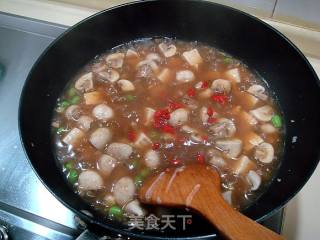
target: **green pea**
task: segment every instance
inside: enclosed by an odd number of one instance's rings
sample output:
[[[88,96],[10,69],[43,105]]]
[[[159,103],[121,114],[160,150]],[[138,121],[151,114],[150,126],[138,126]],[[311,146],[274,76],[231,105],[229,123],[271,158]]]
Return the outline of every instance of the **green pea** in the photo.
[[[224,60],[223,60],[225,64],[231,64],[233,61],[233,59],[228,57],[225,57]]]
[[[140,174],[142,178],[144,178],[148,176],[151,172],[152,171],[148,168],[145,168],[141,170]]]
[[[136,97],[135,95],[129,95],[131,94],[125,96],[125,97],[127,101],[133,101],[137,98]]]
[[[62,133],[67,131],[68,130],[62,127],[60,127],[56,129],[56,133],[59,135],[62,134]]]
[[[109,217],[114,219],[121,220],[121,219],[123,215],[123,211],[119,206],[115,205],[111,207],[110,207],[108,211],[108,213]]]
[[[74,169],[74,165],[73,161],[68,161],[70,162],[66,162],[64,165],[64,168],[69,171],[73,169]]]
[[[274,127],[279,128],[282,126],[282,121],[280,116],[278,115],[274,115],[271,120],[271,121],[274,126]]]
[[[75,184],[77,182],[78,178],[78,173],[75,169],[71,169],[68,174],[67,177],[68,181],[72,184]]]
[[[77,93],[76,89],[72,87],[72,88],[69,89],[67,93],[69,97],[73,97],[77,95]]]
[[[73,104],[78,104],[79,103],[81,99],[80,96],[77,95],[75,96],[70,99],[70,103]]]
[[[64,100],[58,104],[60,107],[65,108],[71,105],[71,103],[66,100]]]
[[[140,187],[141,186],[143,181],[143,177],[139,174],[140,175],[136,175],[134,179],[134,183],[136,187]]]

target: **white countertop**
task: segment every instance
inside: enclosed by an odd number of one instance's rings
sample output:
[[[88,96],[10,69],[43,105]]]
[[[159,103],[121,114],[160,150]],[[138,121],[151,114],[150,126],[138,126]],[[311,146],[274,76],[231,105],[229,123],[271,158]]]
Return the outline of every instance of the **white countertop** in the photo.
[[[319,239],[320,231],[318,220],[320,213],[319,203],[320,199],[320,191],[317,189],[320,182],[320,165],[303,189],[293,200],[289,202],[286,208],[286,214],[283,232],[288,240],[314,240]],[[70,4],[45,0],[0,0],[0,11],[19,15],[65,25],[70,26],[99,11],[100,10],[96,9]],[[304,52],[320,78],[320,32],[297,26],[290,25],[275,21],[271,19],[262,19],[277,29],[285,35],[297,45]],[[110,7],[120,3],[129,2],[126,0],[109,0],[104,5]],[[101,1],[94,0],[98,3],[101,5]]]

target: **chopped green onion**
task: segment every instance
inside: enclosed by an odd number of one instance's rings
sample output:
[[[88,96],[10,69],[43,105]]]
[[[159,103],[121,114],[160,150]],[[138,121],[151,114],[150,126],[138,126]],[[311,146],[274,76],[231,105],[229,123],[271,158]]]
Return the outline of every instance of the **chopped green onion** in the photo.
[[[61,101],[63,102],[58,103],[58,107],[59,106],[63,108],[65,108],[71,105],[71,103],[66,100]]]
[[[142,178],[144,178],[148,176],[151,172],[152,171],[148,168],[143,168],[145,169],[142,169],[139,175],[141,175]]]
[[[136,187],[140,187],[141,186],[143,181],[143,177],[139,174],[140,175],[136,175],[134,179],[134,183]]]
[[[69,89],[67,93],[69,97],[73,97],[77,95],[77,92],[75,88],[73,87]]]
[[[73,169],[74,169],[74,165],[73,161],[68,161],[70,162],[66,162],[64,165],[64,168],[69,171]]]
[[[154,140],[156,140],[160,139],[160,135],[161,136],[157,131],[151,131],[149,135],[149,137],[153,139]]]
[[[80,101],[80,96],[77,95],[75,96],[70,99],[70,103],[73,104],[78,104]]]
[[[111,207],[110,207],[108,211],[108,214],[110,218],[114,219],[121,220],[121,219],[123,215],[123,211],[119,206],[115,205]]]
[[[78,173],[75,169],[71,169],[68,174],[67,177],[68,181],[72,184],[75,184],[77,182],[78,178]]]
[[[271,120],[272,123],[274,127],[279,128],[281,128],[282,124],[282,121],[280,116],[278,115],[274,115]]]
[[[133,101],[137,98],[136,97],[135,95],[129,95],[131,94],[125,96],[125,97],[127,101]]]
[[[231,64],[233,61],[233,59],[228,57],[225,57],[224,60],[223,60],[225,64]]]
[[[59,135],[63,133],[64,132],[68,131],[68,130],[62,127],[60,127],[56,129],[56,133]]]

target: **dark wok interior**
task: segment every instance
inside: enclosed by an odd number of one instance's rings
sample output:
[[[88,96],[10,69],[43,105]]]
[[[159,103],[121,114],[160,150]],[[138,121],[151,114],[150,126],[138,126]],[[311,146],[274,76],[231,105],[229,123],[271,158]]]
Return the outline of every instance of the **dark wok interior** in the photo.
[[[287,129],[286,133],[283,160],[277,175],[267,191],[259,200],[244,212],[248,216],[256,220],[261,220],[269,214],[282,206],[299,191],[311,175],[319,160],[320,150],[318,144],[320,136],[320,113],[315,105],[320,102],[319,82],[314,72],[301,53],[278,33],[259,20],[235,10],[212,3],[197,1],[149,1],[143,3],[131,4],[105,11],[86,20],[72,28],[49,47],[37,61],[27,79],[20,101],[20,128],[21,136],[26,152],[31,163],[39,177],[55,196],[71,209],[94,226],[99,226],[109,231],[124,233],[126,227],[103,221],[100,216],[88,217],[79,211],[85,209],[91,211],[90,207],[86,204],[68,187],[56,163],[52,147],[50,128],[51,120],[56,100],[71,77],[90,60],[102,52],[120,44],[137,39],[157,36],[170,37],[188,41],[199,41],[221,49],[245,62],[249,66],[254,69],[266,80],[277,96],[284,115]],[[214,234],[214,229],[203,221],[194,219],[194,225],[186,231],[156,232],[149,234],[160,237],[203,237]],[[134,231],[127,234],[141,238],[140,233]]]

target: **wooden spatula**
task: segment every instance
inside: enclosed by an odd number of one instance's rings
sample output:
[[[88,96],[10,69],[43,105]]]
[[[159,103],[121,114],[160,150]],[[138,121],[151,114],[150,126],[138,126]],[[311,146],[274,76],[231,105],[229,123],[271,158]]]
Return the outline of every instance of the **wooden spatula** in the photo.
[[[209,166],[201,164],[195,164],[176,168],[168,169],[155,176],[148,178],[144,183],[140,190],[139,195],[140,200],[144,203],[156,205],[186,207],[191,208],[199,212],[211,222],[226,239],[237,240],[279,240],[284,238],[243,215],[228,205],[221,196],[220,187],[220,177],[216,170]]]

